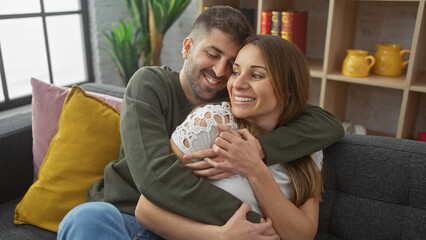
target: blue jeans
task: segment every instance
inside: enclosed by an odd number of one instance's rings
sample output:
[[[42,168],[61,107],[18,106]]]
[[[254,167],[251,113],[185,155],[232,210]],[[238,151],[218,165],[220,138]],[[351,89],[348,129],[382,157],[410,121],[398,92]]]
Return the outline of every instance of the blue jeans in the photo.
[[[149,231],[137,222],[134,216],[121,213],[119,211],[116,207],[111,204],[104,202],[89,202],[80,205],[71,210],[63,219],[59,226],[57,239],[100,239],[123,240],[137,239],[146,240],[160,240],[162,238]]]

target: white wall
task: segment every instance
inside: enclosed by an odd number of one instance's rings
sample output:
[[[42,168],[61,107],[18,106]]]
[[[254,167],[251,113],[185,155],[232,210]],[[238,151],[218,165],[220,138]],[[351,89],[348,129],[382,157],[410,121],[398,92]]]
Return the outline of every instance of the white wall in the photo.
[[[120,79],[115,71],[113,63],[107,54],[104,49],[109,49],[108,44],[104,38],[103,33],[105,31],[110,31],[112,25],[117,24],[119,19],[122,19],[126,22],[130,21],[124,1],[110,0],[89,0],[89,8],[90,28],[92,47],[92,53],[95,82],[109,83],[115,85],[122,85]]]
[[[161,55],[161,61],[162,65],[166,65],[177,71],[179,71],[183,65],[182,51],[182,47],[183,41],[189,33],[191,27],[195,20],[197,16],[196,4],[197,0],[192,0],[183,14],[179,18],[168,30],[165,35],[163,43],[163,47]]]

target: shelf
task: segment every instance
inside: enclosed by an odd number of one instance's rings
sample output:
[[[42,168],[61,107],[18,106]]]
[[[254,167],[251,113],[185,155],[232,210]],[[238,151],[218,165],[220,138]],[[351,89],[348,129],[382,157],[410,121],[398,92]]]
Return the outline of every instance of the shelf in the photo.
[[[410,91],[414,91],[424,93],[426,93],[426,82],[422,83],[415,83],[410,87]]]
[[[307,59],[309,65],[311,77],[320,78],[324,77],[323,76],[323,60],[319,59]]]
[[[367,85],[388,88],[395,89],[404,90],[405,80],[405,75],[394,77],[390,77],[380,76],[372,74],[371,73],[369,77],[362,78],[348,77],[343,75],[339,72],[335,71],[330,74],[327,75],[327,79],[330,79],[335,81],[339,81],[364,85]]]
[[[395,139],[395,135],[394,135],[387,133],[380,132],[367,129],[367,135],[380,136],[390,137],[394,137]]]
[[[309,11],[306,55],[312,80],[311,101],[329,111],[343,121],[356,114],[358,122],[363,122],[367,130],[367,134],[412,139],[417,131],[424,130],[424,104],[423,100],[426,95],[426,64],[426,16],[426,0],[306,0],[302,1],[286,0],[199,0],[199,12],[205,6],[224,4],[244,8],[256,8],[256,31],[260,34],[261,20],[261,10],[282,10],[289,9]],[[404,74],[396,77],[388,77],[376,75],[371,71],[369,76],[364,78],[347,77],[341,74],[342,64],[346,56],[347,49],[365,49],[371,54],[377,51],[376,43],[397,43],[405,49],[411,49],[411,54],[404,57],[405,61],[409,57],[410,62],[408,66],[404,68]],[[375,103],[352,109],[354,105],[358,106],[364,102]],[[372,96],[372,92],[378,92],[382,98],[376,102],[379,96]],[[382,118],[376,118],[380,111]],[[397,128],[393,126],[397,121]]]

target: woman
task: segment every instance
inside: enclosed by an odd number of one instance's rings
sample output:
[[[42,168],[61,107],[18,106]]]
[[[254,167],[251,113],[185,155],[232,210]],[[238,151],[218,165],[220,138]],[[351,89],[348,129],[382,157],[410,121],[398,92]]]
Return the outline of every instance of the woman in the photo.
[[[228,92],[230,97],[232,115],[225,114],[215,122],[232,125],[232,116],[237,119],[238,128],[247,128],[237,132],[229,128],[219,127],[222,131],[212,147],[218,156],[223,157],[224,161],[207,160],[212,166],[244,176],[250,185],[262,213],[269,224],[272,219],[272,225],[279,237],[287,239],[313,239],[317,231],[320,194],[322,187],[321,177],[318,171],[320,167],[308,156],[286,164],[277,166],[275,170],[267,167],[258,155],[254,136],[259,136],[268,132],[291,121],[299,115],[306,106],[310,88],[310,78],[306,60],[301,52],[292,44],[278,37],[264,35],[251,38],[240,51],[233,66],[233,73],[227,84]],[[135,214],[138,221],[152,231],[166,238],[188,239],[205,238],[210,235],[217,239],[219,234],[223,234],[233,240],[232,233],[239,237],[244,237],[236,225],[244,217],[239,210],[223,227],[205,225],[165,211],[157,207],[141,196]],[[183,138],[172,138],[177,147],[172,144],[172,148],[181,158],[184,148],[192,145]],[[209,125],[200,118],[195,125],[199,127],[205,127]],[[287,179],[287,183],[277,184],[277,174],[281,175],[281,179]],[[213,120],[215,115],[203,113],[202,117]],[[181,126],[189,123],[185,121]],[[186,227],[190,231],[183,231]],[[268,236],[273,239],[275,235]]]

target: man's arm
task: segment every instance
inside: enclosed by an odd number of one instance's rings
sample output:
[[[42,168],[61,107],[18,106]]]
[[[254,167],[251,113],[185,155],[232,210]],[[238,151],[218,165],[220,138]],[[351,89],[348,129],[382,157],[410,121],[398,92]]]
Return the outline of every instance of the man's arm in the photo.
[[[173,116],[168,116],[168,108],[172,107],[170,102],[171,95],[165,90],[168,86],[163,86],[164,82],[160,81],[161,76],[149,70],[138,71],[129,83],[125,94],[122,111],[121,126],[122,144],[131,174],[137,188],[146,198],[156,205],[164,209],[195,220],[211,224],[224,225],[241,205],[241,201],[225,191],[214,186],[204,179],[195,176],[190,169],[182,165],[175,155],[171,151],[169,145],[170,134],[173,120]],[[252,211],[250,221],[259,222],[260,216]]]
[[[278,163],[293,161],[301,157],[326,148],[340,139],[344,136],[344,130],[338,118],[320,107],[308,104],[308,106],[297,118],[286,125],[278,128],[267,134],[257,137],[266,155],[266,164],[270,165]]]

